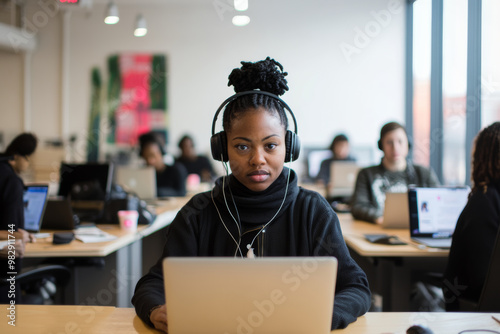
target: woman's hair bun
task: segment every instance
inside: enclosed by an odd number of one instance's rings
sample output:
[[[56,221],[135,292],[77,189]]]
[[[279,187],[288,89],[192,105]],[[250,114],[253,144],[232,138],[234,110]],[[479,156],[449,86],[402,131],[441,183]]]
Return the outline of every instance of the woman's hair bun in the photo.
[[[258,89],[264,91],[272,93],[276,95],[282,95],[289,89],[285,78],[288,73],[283,71],[283,67],[280,63],[268,57],[264,60],[252,63],[241,61],[242,67],[233,69],[229,77],[228,86],[233,86],[236,93]]]

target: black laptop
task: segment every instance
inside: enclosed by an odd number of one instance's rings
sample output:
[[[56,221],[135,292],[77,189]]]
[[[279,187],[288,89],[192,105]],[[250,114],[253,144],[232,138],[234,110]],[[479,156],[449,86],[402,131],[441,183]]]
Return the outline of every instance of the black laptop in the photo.
[[[79,224],[79,220],[78,216],[74,213],[69,199],[59,197],[55,198],[51,198],[47,201],[47,205],[44,216],[43,223],[43,229],[48,230],[73,230]]]
[[[411,239],[428,247],[447,248],[451,247],[452,236],[458,219],[467,202],[470,187],[415,187],[408,190],[409,209],[410,219],[410,231]]]

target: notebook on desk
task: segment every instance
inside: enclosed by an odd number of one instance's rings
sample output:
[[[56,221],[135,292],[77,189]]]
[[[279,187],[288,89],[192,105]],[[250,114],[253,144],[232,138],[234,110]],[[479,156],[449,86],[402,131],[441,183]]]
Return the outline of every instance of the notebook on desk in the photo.
[[[384,210],[382,226],[383,228],[394,229],[408,229],[409,225],[408,192],[400,193],[392,192],[388,192],[384,195],[386,195]]]
[[[429,247],[446,248],[450,248],[453,234],[458,218],[467,202],[468,196],[470,190],[468,187],[458,188],[441,187],[425,188],[416,187],[409,189],[408,193],[410,222],[410,233],[411,239]]]
[[[165,258],[163,262],[168,327],[170,334],[199,333],[209,334],[242,333],[278,334],[283,333],[308,333],[313,334],[330,333],[337,269],[337,260],[332,257],[286,257],[247,259],[221,258],[194,258]]]
[[[23,196],[24,210],[24,229],[29,232],[33,233],[37,233],[40,231],[43,218],[46,206],[48,195],[48,185],[44,184],[34,184],[30,185],[26,185]]]

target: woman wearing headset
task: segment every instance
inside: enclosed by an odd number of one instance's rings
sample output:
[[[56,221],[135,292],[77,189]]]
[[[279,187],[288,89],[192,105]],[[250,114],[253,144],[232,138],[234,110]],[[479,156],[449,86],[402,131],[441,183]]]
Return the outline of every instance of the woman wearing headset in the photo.
[[[243,67],[233,70],[229,77],[229,84],[233,85],[237,94],[229,99],[220,107],[215,116],[225,106],[223,117],[223,131],[213,135],[211,141],[213,158],[229,163],[232,173],[218,179],[212,191],[196,195],[180,211],[170,226],[163,254],[157,264],[138,282],[132,302],[138,315],[148,324],[166,332],[167,322],[161,261],[165,256],[226,256],[243,257],[284,256],[336,256],[339,265],[332,323],[332,328],[343,328],[367,311],[370,306],[370,292],[365,274],[350,256],[341,233],[338,218],[326,200],[320,194],[297,187],[297,174],[292,170],[284,167],[284,162],[296,160],[299,152],[299,142],[295,132],[287,130],[287,119],[284,109],[289,109],[277,95],[282,95],[288,88],[282,66],[271,58],[256,63],[242,62]],[[212,133],[215,127],[215,118]]]
[[[386,124],[381,128],[380,137],[378,144],[379,149],[383,151],[384,155],[380,164],[360,170],[356,182],[355,191],[351,200],[351,212],[354,218],[376,223],[382,223],[386,192],[407,192],[409,184],[421,187],[431,187],[439,185],[437,177],[433,171],[421,166],[413,164],[407,160],[410,146],[405,128],[397,122],[391,122]]]

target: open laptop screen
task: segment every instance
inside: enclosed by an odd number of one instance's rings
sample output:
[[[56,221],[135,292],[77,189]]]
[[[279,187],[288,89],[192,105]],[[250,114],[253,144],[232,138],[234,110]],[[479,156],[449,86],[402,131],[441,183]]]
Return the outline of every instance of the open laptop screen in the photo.
[[[48,193],[48,185],[27,185],[25,189],[23,197],[24,209],[24,221],[25,219],[24,228],[25,230],[36,233],[39,232],[43,215],[46,205]]]
[[[452,237],[458,218],[466,204],[470,189],[467,187],[459,188],[435,187],[431,188],[415,187],[408,190],[410,221],[410,229],[412,237],[416,236],[440,238]]]

